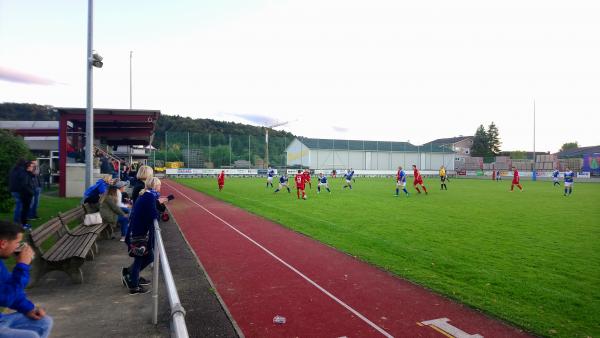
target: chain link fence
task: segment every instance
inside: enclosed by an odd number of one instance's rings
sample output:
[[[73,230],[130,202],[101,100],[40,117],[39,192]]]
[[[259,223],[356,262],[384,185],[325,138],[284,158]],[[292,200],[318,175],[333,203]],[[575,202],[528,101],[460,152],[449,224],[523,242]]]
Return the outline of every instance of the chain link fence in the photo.
[[[286,166],[286,156],[285,149],[292,138],[286,137],[269,137],[268,146],[264,135],[229,135],[220,133],[166,132],[163,140],[155,140],[154,144],[157,149],[152,151],[148,159],[149,165],[159,167],[168,166],[167,162],[181,162],[183,167],[190,168],[265,168],[269,166],[282,167]]]

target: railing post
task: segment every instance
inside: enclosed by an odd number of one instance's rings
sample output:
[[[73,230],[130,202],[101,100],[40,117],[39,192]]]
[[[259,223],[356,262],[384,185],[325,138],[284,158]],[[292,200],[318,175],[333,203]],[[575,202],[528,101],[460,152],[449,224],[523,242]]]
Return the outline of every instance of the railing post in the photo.
[[[154,220],[155,241],[154,254],[153,287],[153,324],[157,325],[158,319],[158,294],[159,272],[159,268],[162,269],[166,290],[166,294],[168,299],[171,311],[171,316],[170,320],[172,337],[179,338],[185,338],[189,337],[185,320],[185,310],[181,304],[177,291],[163,243],[158,221]],[[163,264],[159,266],[159,257],[163,256]]]
[[[153,304],[153,309],[152,322],[155,326],[158,321],[158,293],[159,275],[160,253],[159,241],[161,237],[160,236],[160,229],[157,220],[154,220],[154,229],[155,235],[154,251],[153,274],[152,284],[153,290],[152,294]]]

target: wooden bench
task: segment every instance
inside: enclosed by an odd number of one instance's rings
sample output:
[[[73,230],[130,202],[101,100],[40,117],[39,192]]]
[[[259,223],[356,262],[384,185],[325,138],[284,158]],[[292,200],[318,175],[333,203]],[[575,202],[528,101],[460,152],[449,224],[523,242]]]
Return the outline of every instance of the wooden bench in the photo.
[[[50,271],[57,270],[63,271],[68,274],[75,283],[83,283],[83,274],[81,268],[86,259],[93,259],[94,253],[92,249],[98,237],[98,233],[94,232],[84,232],[77,234],[68,230],[59,217],[55,217],[33,230],[27,234],[27,239],[36,255],[32,263],[30,287],[36,284],[43,275]],[[45,250],[42,245],[52,237],[55,241],[49,249]]]
[[[112,234],[112,230],[110,226],[104,223],[89,225],[84,225],[83,220],[86,213],[86,208],[84,205],[71,209],[63,213],[59,212],[58,216],[62,223],[70,234],[75,235],[81,235],[89,233],[95,233],[100,237],[104,233],[106,238],[110,238]],[[77,226],[71,229],[69,225],[73,222],[77,222]],[[96,253],[98,253],[97,244],[94,247]]]

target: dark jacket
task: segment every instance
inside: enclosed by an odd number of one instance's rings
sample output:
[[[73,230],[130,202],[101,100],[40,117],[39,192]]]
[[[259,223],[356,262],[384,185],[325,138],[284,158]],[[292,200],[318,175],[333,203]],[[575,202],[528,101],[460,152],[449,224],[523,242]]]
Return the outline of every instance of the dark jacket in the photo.
[[[16,192],[20,193],[22,189],[23,182],[23,178],[26,173],[26,171],[23,166],[16,166],[11,169],[11,170],[9,174],[9,188],[10,192]]]
[[[16,310],[21,313],[25,314],[34,309],[34,304],[27,299],[24,290],[28,283],[30,266],[22,263],[17,263],[13,269],[12,273],[9,272],[5,266],[3,261],[0,259],[0,307],[4,307]],[[2,313],[0,311],[0,321],[2,317]]]
[[[23,176],[23,183],[20,191],[21,195],[29,195],[33,196],[35,192],[36,187],[34,182],[35,176],[33,173],[26,171],[25,172]]]
[[[132,191],[131,200],[132,198],[132,203],[135,204],[141,190],[144,189],[145,185],[145,183],[141,181],[136,178],[132,183],[133,190]]]
[[[158,220],[159,214],[156,206],[157,204],[157,198],[150,192],[146,192],[140,195],[133,207],[130,217],[129,229],[126,238],[126,242],[130,243],[131,236],[135,237],[149,235],[149,249],[152,249],[154,244],[154,220]]]
[[[106,156],[102,156],[100,159],[100,172],[103,174],[113,174],[114,170],[114,169],[109,160]]]
[[[32,174],[32,183],[35,189],[36,188],[40,188],[41,186],[40,175]]]

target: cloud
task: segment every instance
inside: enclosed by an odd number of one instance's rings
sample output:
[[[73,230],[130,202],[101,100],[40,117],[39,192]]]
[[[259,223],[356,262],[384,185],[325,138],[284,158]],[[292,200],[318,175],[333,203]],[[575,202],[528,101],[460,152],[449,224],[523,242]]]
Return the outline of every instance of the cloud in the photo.
[[[336,126],[332,126],[332,129],[337,132],[341,133],[345,133],[349,131],[349,129],[347,128]]]
[[[53,85],[57,83],[55,81],[32,75],[9,69],[8,68],[0,67],[0,80],[11,82],[27,84],[42,85]]]
[[[253,114],[240,114],[230,113],[229,115],[235,116],[243,119],[251,123],[257,124],[261,126],[267,126],[272,125],[277,123],[277,120],[270,117],[261,115]]]

